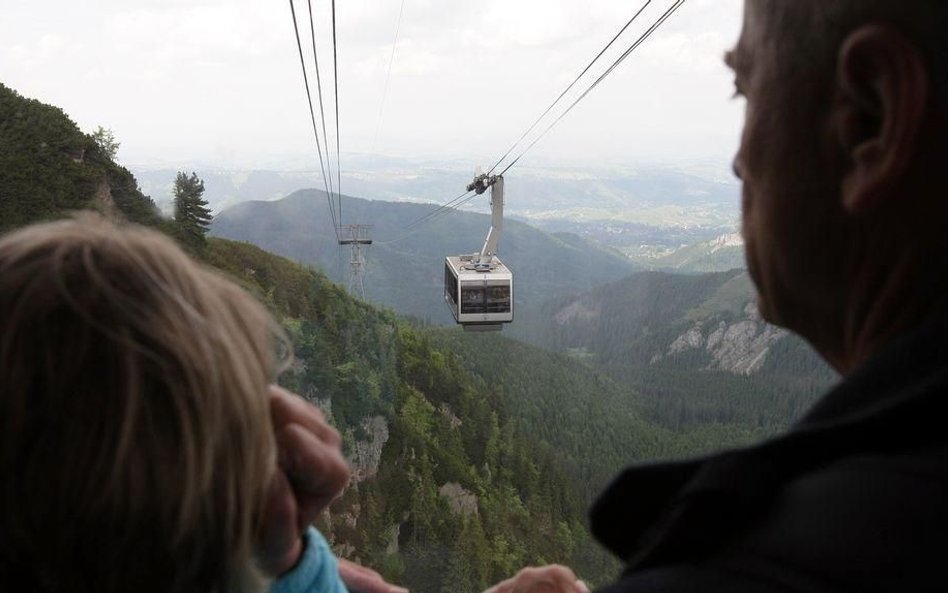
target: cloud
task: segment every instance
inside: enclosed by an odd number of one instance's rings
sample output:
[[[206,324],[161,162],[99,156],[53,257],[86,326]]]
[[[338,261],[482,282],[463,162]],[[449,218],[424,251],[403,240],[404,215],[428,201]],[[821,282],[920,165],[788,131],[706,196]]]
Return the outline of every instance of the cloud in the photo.
[[[277,23],[272,11],[262,12],[254,8],[238,11],[228,4],[187,6],[162,6],[158,8],[141,8],[120,12],[109,19],[106,33],[111,43],[119,48],[136,53],[162,57],[167,60],[179,62],[185,60],[212,57],[227,57],[233,60],[246,56],[257,56],[272,51],[284,36],[288,28],[282,19]]]
[[[31,43],[18,43],[7,48],[6,53],[7,59],[21,68],[29,69],[56,60],[66,51],[67,42],[66,38],[58,34],[48,33],[42,35],[36,40]]]
[[[492,2],[482,15],[479,38],[492,47],[500,49],[514,47],[542,47],[569,42],[582,34],[588,24],[588,14],[581,3],[573,3],[556,6],[545,0],[521,0],[517,2]]]
[[[52,6],[25,0],[4,0],[4,17],[0,22],[0,80],[26,94],[63,107],[87,130],[99,124],[114,128],[123,144],[123,154],[141,161],[197,158],[270,161],[275,154],[312,156],[313,140],[288,2],[253,0],[100,0],[92,4],[52,0]],[[336,4],[343,150],[358,152],[376,148],[397,155],[470,154],[472,160],[495,158],[552,101],[641,5],[623,0],[479,0],[406,0],[382,122],[377,119],[402,1],[348,0]],[[730,78],[720,63],[721,52],[733,42],[739,25],[740,0],[691,0],[532,151],[531,158],[606,153],[620,159],[658,147],[673,148],[697,130],[708,150],[726,152],[739,117],[726,99]],[[313,0],[324,85],[331,85],[330,1]],[[295,0],[306,59],[313,80],[306,2]],[[603,60],[608,65],[643,29],[634,27]],[[672,0],[654,0],[650,14],[660,13]]]
[[[643,46],[640,57],[655,63],[684,72],[699,73],[716,73],[722,69],[722,56],[733,41],[716,32],[707,32],[696,35],[689,35],[682,32],[654,39],[647,46]]]

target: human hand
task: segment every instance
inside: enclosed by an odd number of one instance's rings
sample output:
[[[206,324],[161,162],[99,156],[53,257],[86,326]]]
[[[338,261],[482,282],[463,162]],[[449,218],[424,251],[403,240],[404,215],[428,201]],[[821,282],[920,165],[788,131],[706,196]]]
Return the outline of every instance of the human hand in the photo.
[[[377,572],[345,559],[339,559],[339,574],[341,579],[350,593],[409,593],[408,589],[387,583]]]
[[[297,563],[302,552],[304,531],[316,518],[342,491],[348,483],[349,467],[341,452],[341,438],[338,432],[327,423],[321,411],[298,396],[276,386],[271,386],[269,395],[271,415],[278,455],[277,469],[272,478],[262,512],[260,531],[257,536],[257,554],[264,570],[277,577],[289,570]]]
[[[503,581],[483,593],[589,593],[588,587],[567,567],[560,565],[549,565],[542,567],[530,567],[522,569],[513,578]]]

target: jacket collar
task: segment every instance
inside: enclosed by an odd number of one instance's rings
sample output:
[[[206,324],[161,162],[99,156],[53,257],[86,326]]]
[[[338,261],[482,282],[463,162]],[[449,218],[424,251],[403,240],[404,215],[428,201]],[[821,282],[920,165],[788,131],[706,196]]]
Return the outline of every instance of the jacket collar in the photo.
[[[829,393],[787,434],[755,446],[690,461],[627,468],[604,492],[591,509],[591,527],[596,538],[633,569],[655,564],[673,549],[677,555],[691,555],[721,545],[722,539],[739,531],[769,501],[780,486],[807,471],[854,452],[891,451],[943,437],[943,421],[948,402],[943,392],[948,386],[948,319],[927,325],[895,341]]]

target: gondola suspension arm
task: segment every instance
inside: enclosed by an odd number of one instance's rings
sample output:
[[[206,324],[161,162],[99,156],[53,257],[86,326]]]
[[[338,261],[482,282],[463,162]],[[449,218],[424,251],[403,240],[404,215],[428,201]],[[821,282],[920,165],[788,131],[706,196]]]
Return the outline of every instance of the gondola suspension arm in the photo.
[[[489,188],[491,192],[490,200],[491,210],[491,225],[486,238],[475,265],[479,269],[489,269],[493,262],[503,230],[504,192],[504,180],[501,175],[491,176],[481,174],[475,178],[472,183],[468,185],[467,190],[481,195]]]

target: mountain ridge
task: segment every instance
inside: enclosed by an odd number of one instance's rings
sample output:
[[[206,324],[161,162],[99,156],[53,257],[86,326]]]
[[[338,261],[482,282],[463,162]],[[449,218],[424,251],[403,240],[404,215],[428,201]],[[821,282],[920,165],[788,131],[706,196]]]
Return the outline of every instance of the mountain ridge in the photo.
[[[346,220],[374,223],[375,243],[367,250],[367,269],[366,294],[368,299],[408,315],[440,324],[449,324],[453,321],[443,301],[443,269],[445,256],[476,252],[480,249],[490,224],[488,215],[463,212],[455,212],[407,230],[412,224],[432,212],[433,206],[366,200],[343,196],[342,207]],[[635,270],[635,266],[620,254],[569,234],[549,234],[514,220],[507,220],[499,248],[499,256],[514,272],[515,313],[553,295],[567,294],[583,287],[601,283]],[[337,282],[346,283],[348,271],[339,265],[340,250],[328,214],[325,193],[319,190],[300,190],[281,200],[265,202],[254,201],[242,203],[219,213],[211,230],[215,236],[252,242],[291,259],[318,266]]]

